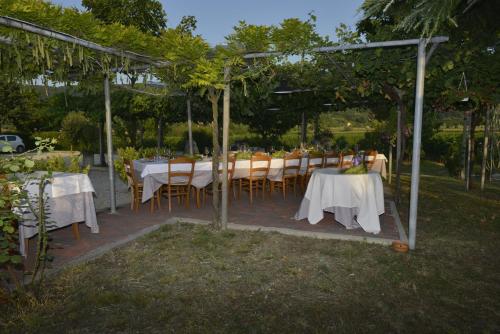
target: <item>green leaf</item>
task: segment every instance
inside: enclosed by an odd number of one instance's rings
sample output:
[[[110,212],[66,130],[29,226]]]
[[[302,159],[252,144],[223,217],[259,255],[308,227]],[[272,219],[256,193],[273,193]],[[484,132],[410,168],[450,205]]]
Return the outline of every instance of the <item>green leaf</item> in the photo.
[[[10,166],[9,164],[9,170],[13,172],[18,172],[20,169],[18,165],[11,164]]]
[[[11,153],[13,150],[11,146],[9,145],[5,146],[2,147],[2,152],[5,153]]]
[[[28,168],[33,168],[35,164],[36,163],[32,160],[30,160],[26,159],[24,163],[25,167]]]

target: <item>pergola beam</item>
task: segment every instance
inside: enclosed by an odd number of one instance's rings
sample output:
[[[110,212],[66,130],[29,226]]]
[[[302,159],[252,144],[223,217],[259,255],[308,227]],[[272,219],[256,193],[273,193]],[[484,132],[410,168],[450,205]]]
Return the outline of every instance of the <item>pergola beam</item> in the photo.
[[[80,46],[99,52],[125,58],[157,67],[162,67],[170,65],[170,62],[156,60],[148,56],[129,51],[126,51],[100,45],[96,43],[89,41],[64,33],[42,27],[32,23],[5,16],[0,16],[0,25],[29,32],[31,33]],[[104,73],[105,116],[106,122],[107,149],[110,190],[109,198],[110,202],[110,210],[112,214],[116,213],[115,178],[113,158],[112,125],[112,115],[110,93],[109,73]],[[0,36],[0,42],[6,44],[12,44],[12,39]]]
[[[149,56],[129,51],[120,50],[115,48],[103,46],[96,43],[73,36],[69,34],[42,27],[38,25],[28,22],[6,16],[0,16],[0,25],[29,32],[46,37],[77,45],[100,52],[126,58],[158,67],[168,66],[170,63],[166,61],[161,61],[155,60]]]
[[[404,46],[419,45],[420,39],[410,39],[406,40],[399,40],[389,41],[375,42],[352,44],[345,44],[336,46],[312,48],[309,53],[327,53],[348,50],[366,49],[373,48],[398,47]],[[285,54],[282,52],[262,52],[258,53],[250,53],[243,56],[243,58],[247,59],[268,57],[273,56],[280,56]],[[446,36],[437,36],[429,39],[427,43],[434,43],[438,44],[441,43],[446,42],[450,39]]]
[[[423,106],[425,77],[425,67],[431,56],[440,43],[446,42],[450,39],[446,36],[437,36],[429,39],[417,39],[401,40],[342,45],[329,47],[322,47],[311,49],[309,53],[324,53],[348,50],[355,50],[373,48],[379,48],[409,46],[414,45],[418,45],[417,58],[417,69],[414,122],[412,167],[411,180],[409,220],[409,249],[415,249],[416,235],[416,229],[418,206],[418,198],[420,175],[420,158]],[[267,57],[285,55],[281,52],[263,52],[259,53],[250,53],[243,56],[243,58],[247,59]],[[431,49],[426,57],[426,48],[428,43],[432,43]],[[224,129],[223,136],[228,137],[226,133],[229,130]],[[224,201],[224,196],[223,199],[223,205],[228,205]],[[224,168],[227,173],[227,167],[225,164]]]

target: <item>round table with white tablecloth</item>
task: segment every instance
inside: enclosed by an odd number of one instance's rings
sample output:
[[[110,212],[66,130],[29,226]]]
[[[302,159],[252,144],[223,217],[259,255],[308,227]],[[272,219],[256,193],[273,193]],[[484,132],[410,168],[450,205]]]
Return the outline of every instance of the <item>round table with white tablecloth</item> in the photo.
[[[311,224],[316,224],[324,218],[324,211],[335,213],[335,219],[349,229],[354,228],[361,227],[364,231],[376,234],[380,232],[380,223],[379,216],[385,212],[384,201],[383,185],[380,173],[372,171],[365,174],[344,174],[340,173],[340,169],[334,168],[317,169],[313,172],[299,210],[296,214],[295,218],[299,220],[307,218]]]

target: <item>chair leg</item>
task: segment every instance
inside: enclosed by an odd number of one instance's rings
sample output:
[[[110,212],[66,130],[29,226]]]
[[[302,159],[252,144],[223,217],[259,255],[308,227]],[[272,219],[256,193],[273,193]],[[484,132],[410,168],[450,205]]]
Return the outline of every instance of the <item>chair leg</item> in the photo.
[[[188,208],[190,207],[190,190],[189,186],[185,187],[187,188],[185,198],[186,200],[185,207]]]
[[[242,190],[242,179],[239,179],[239,188],[238,195],[238,199],[240,199]]]
[[[263,179],[262,182],[262,191],[263,199],[265,199],[266,182],[266,179]]]
[[[275,186],[275,182],[274,181],[270,181],[270,194],[271,198],[274,191]]]
[[[196,188],[195,187],[196,191],[196,204],[197,208],[200,208],[201,207],[200,198],[200,189]]]
[[[171,212],[171,188],[169,184],[168,189],[168,202],[169,212]]]
[[[249,182],[249,188],[250,200],[250,204],[253,204],[253,184],[251,179]]]
[[[283,199],[286,199],[286,178],[283,178],[282,188],[283,190]]]
[[[154,212],[154,208],[156,197],[156,193],[153,193],[153,197],[150,200],[150,213],[153,213]]]

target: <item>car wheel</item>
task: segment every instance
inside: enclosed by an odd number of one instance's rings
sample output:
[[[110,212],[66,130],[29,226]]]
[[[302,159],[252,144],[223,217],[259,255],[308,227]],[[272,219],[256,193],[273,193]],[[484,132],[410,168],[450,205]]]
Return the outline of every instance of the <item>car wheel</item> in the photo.
[[[20,145],[16,148],[16,152],[19,153],[23,153],[24,151],[24,146]]]

